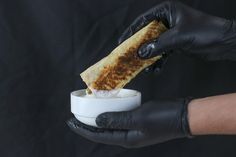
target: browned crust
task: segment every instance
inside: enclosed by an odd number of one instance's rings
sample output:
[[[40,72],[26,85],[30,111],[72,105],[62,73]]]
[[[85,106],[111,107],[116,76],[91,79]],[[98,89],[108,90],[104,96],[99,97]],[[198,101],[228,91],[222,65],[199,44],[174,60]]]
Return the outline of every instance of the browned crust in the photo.
[[[125,52],[122,51],[122,55],[118,55],[118,56],[112,64],[109,64],[103,67],[103,68],[100,72],[99,76],[92,82],[86,82],[86,77],[89,77],[88,73],[90,73],[88,69],[84,72],[81,75],[81,76],[88,86],[90,88],[96,89],[99,90],[110,90],[120,88],[122,88],[133,78],[141,71],[146,67],[150,65],[160,58],[162,56],[159,56],[149,59],[144,60],[139,58],[137,54],[137,51],[139,47],[143,44],[152,40],[156,38],[163,32],[167,29],[166,28],[162,23],[157,21],[153,21],[148,25],[146,27],[145,34],[140,38],[138,38],[138,37],[142,30],[141,30],[134,35],[135,36],[136,35],[138,41],[133,41],[134,44],[128,44],[126,45],[124,50]],[[127,39],[127,40],[123,42],[130,42],[132,43],[132,41],[127,41],[132,39]],[[120,51],[115,49],[115,53],[117,53]],[[113,52],[109,55],[114,55]],[[137,40],[133,38],[132,40]]]
[[[144,62],[146,63],[144,64],[152,64],[153,62],[153,60],[145,60],[147,61],[142,60],[138,57],[136,52],[136,48],[130,48],[124,56],[120,56],[117,61],[115,65],[110,67],[109,66],[103,69],[101,72],[102,75],[95,81],[93,87],[94,89],[105,90],[109,90],[117,88],[118,84],[123,80],[127,80],[127,78],[129,78],[133,76],[135,71],[143,66]],[[119,88],[121,88],[126,84],[121,84],[120,83]]]

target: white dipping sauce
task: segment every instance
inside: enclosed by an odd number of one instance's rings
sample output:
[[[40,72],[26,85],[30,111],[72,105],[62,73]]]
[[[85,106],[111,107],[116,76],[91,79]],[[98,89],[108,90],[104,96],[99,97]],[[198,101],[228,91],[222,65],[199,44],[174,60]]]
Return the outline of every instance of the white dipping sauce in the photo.
[[[111,90],[96,90],[92,89],[91,92],[92,90],[92,94],[87,94],[80,97],[89,98],[116,98],[131,97],[137,95],[137,93],[125,92],[120,92],[121,89]]]
[[[120,89],[108,90],[99,90],[91,89],[91,90],[93,94],[94,95],[98,98],[112,98],[117,97],[120,91]]]

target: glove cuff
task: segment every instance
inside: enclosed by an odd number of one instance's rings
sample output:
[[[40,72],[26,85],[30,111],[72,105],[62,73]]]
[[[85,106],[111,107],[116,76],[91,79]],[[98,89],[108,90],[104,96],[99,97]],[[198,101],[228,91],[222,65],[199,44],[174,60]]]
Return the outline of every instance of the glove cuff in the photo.
[[[185,99],[183,104],[182,113],[182,120],[181,118],[182,124],[182,130],[185,135],[189,138],[192,138],[193,136],[191,133],[189,124],[188,111],[188,106],[189,102],[194,98],[191,97],[189,97]]]

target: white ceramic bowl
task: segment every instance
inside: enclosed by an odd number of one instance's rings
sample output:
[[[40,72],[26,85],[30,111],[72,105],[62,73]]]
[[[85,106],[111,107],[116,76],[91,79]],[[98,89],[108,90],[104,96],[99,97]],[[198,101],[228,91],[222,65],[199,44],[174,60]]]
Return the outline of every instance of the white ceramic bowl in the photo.
[[[86,92],[85,88],[81,90],[78,90],[71,93],[71,111],[78,120],[85,124],[97,127],[95,120],[98,115],[105,112],[120,111],[128,111],[133,109],[136,108],[141,105],[141,93],[135,90],[125,89],[121,89],[117,96],[118,97],[110,98],[99,98],[91,96],[86,96],[85,98]]]

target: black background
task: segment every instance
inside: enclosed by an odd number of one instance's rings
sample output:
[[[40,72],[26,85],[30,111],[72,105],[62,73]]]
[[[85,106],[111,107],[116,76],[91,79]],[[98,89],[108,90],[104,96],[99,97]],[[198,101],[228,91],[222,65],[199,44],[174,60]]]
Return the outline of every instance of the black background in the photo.
[[[71,132],[65,123],[72,115],[70,111],[70,91],[86,88],[79,75],[85,69],[109,53],[117,44],[117,40],[123,30],[141,13],[162,1],[156,0],[122,0],[118,1],[104,0],[10,0],[0,0],[0,157],[80,157],[133,156],[137,157],[146,156],[172,157],[199,156],[205,157],[236,156],[236,136],[204,136],[191,139],[180,139],[138,149],[126,149],[119,147],[93,143]],[[175,54],[169,60],[160,75],[142,73],[126,87],[140,90],[143,95],[143,101],[163,97],[183,97],[187,96],[202,97],[219,94],[236,92],[236,62],[225,61],[209,62]],[[236,13],[234,0],[185,0],[184,3],[211,14],[227,18],[234,18]]]

